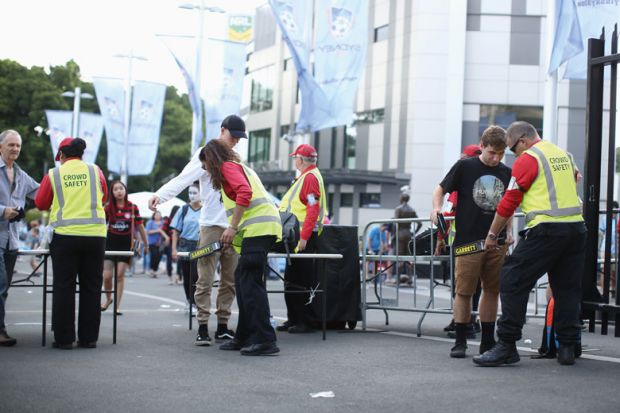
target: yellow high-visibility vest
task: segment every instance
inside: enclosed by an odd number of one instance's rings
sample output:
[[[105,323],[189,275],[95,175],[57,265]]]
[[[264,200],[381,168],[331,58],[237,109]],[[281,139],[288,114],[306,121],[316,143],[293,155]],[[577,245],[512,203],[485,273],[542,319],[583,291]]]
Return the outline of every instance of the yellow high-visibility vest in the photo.
[[[242,167],[252,189],[252,197],[249,206],[244,212],[238,226],[238,230],[232,242],[233,247],[239,254],[241,251],[241,243],[244,238],[269,235],[273,235],[277,237],[278,242],[282,236],[282,228],[279,213],[259,178],[253,170],[238,162]],[[221,192],[222,198],[229,223],[231,222],[236,202],[228,197],[222,187]]]
[[[88,236],[105,237],[107,233],[104,208],[102,204],[103,194],[97,166],[76,159],[67,161],[62,165],[50,170],[48,174],[53,191],[53,198],[50,216],[50,225],[54,228],[54,232],[63,235]]]
[[[576,187],[574,166],[568,154],[556,145],[546,141],[541,141],[524,152],[536,159],[538,164],[538,174],[528,191],[524,193],[521,209],[525,214],[526,227],[531,228],[541,223],[583,222],[583,218]]]
[[[319,200],[320,206],[316,224],[315,223],[314,231],[318,231],[319,236],[322,231],[324,217],[327,209],[326,204],[326,195],[322,176],[318,168],[313,168],[302,174],[283,196],[280,206],[280,211],[292,212],[297,218],[302,227],[307,214],[307,207],[300,199],[299,195],[305,179],[310,173],[318,179],[320,189]]]

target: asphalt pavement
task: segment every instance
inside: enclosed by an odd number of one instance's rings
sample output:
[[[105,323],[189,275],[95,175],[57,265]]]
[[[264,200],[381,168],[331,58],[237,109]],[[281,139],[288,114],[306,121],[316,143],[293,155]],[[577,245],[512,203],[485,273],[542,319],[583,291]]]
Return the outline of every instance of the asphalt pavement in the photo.
[[[97,349],[58,350],[52,348],[53,334],[47,327],[47,347],[41,347],[41,287],[11,288],[7,306],[7,329],[19,341],[15,347],[0,348],[0,412],[250,412],[464,412],[619,412],[620,338],[613,338],[613,326],[608,336],[584,332],[585,355],[572,367],[561,366],[554,360],[534,360],[529,357],[540,344],[542,319],[530,319],[519,344],[521,362],[512,366],[497,368],[480,368],[473,365],[471,357],[477,353],[478,340],[470,340],[467,359],[451,359],[448,354],[453,343],[441,329],[451,320],[447,315],[428,315],[424,320],[421,337],[416,337],[416,325],[421,313],[391,311],[387,327],[382,310],[368,311],[368,329],[363,331],[359,322],[355,330],[329,331],[324,342],[319,332],[299,335],[278,332],[279,355],[264,357],[249,357],[211,347],[195,347],[196,325],[189,331],[182,286],[169,284],[165,274],[153,280],[140,273],[127,278],[122,308],[124,314],[118,318],[118,342],[112,345],[112,311],[103,312],[100,338]],[[270,294],[271,311],[278,322],[285,321],[286,311],[282,294]],[[403,306],[413,294],[412,289],[401,289]],[[439,300],[449,296],[449,291],[436,290]],[[282,289],[279,282],[269,281],[269,289]],[[25,271],[26,265],[22,257],[17,270]],[[230,327],[235,328],[236,307]],[[214,330],[216,322],[210,319],[210,331]],[[418,289],[424,294],[422,283]]]

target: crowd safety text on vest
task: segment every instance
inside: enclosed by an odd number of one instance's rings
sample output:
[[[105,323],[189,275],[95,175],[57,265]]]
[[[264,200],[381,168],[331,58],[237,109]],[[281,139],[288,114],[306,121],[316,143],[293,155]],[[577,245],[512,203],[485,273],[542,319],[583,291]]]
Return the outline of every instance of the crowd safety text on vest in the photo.
[[[67,174],[63,176],[63,182],[65,188],[74,187],[80,187],[88,185],[88,178],[87,174]]]
[[[549,158],[549,162],[552,166],[552,170],[555,171],[570,170],[571,166],[569,158],[565,156],[560,156],[562,157],[551,157]]]

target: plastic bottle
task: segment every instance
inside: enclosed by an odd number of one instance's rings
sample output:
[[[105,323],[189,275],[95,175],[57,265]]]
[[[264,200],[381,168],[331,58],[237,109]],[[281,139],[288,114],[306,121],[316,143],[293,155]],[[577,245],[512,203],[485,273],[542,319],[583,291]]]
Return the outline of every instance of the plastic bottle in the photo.
[[[277,325],[277,322],[271,314],[270,317],[270,323],[271,327],[275,330]]]

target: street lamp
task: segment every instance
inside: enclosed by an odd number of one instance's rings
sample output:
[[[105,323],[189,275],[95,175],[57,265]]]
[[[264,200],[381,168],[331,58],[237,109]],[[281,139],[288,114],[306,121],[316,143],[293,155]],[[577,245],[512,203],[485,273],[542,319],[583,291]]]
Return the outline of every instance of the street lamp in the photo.
[[[128,172],[128,159],[129,137],[131,110],[132,88],[132,66],[134,58],[135,59],[143,61],[149,60],[143,56],[135,55],[132,49],[129,54],[116,54],[112,57],[124,58],[128,59],[128,73],[126,89],[126,95],[124,110],[124,143],[125,148],[121,166],[121,181],[127,186]]]
[[[72,124],[71,137],[78,137],[79,129],[79,123],[80,107],[81,99],[92,99],[95,97],[88,93],[81,93],[81,88],[76,86],[73,92],[69,91],[64,92],[61,96],[66,97],[73,97],[74,101],[72,120]]]
[[[185,3],[180,5],[179,8],[194,10],[198,10],[199,28],[199,32],[196,44],[196,59],[194,79],[196,93],[201,94],[201,77],[202,55],[204,32],[204,15],[205,11],[213,13],[225,13],[225,10],[216,6],[206,6],[204,0],[200,0],[200,4]],[[193,116],[191,151],[192,155],[196,149],[194,146],[196,133],[199,128],[202,129],[202,124],[198,124],[199,118],[196,113]],[[199,102],[203,102],[201,98]],[[202,107],[200,109],[202,112]]]

